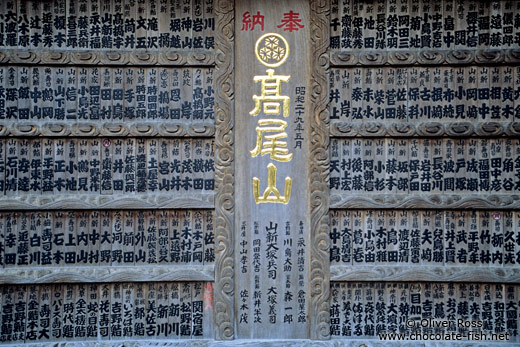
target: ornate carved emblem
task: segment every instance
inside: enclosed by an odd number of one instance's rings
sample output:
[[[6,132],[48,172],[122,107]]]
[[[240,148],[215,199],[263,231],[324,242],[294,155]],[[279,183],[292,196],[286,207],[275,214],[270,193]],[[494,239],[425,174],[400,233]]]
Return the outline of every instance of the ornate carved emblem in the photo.
[[[275,33],[268,33],[261,36],[257,41],[255,47],[255,53],[258,60],[264,65],[270,67],[277,67],[283,64],[286,60],[289,55],[289,45],[283,36]]]

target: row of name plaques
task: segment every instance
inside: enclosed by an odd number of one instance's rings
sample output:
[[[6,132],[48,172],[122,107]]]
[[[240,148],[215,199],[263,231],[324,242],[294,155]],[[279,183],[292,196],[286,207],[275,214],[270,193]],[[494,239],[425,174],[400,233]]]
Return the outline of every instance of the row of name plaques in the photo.
[[[1,287],[0,342],[14,344],[46,341],[202,338],[212,338],[213,284],[200,282],[6,285]],[[212,210],[195,210],[61,211],[0,213],[1,262],[4,267],[43,266],[120,266],[174,264],[200,265],[214,263],[214,219]],[[86,193],[123,195],[156,192],[197,192],[214,190],[214,141],[207,139],[137,139],[133,138],[79,139],[5,139],[0,141],[0,189],[5,195]],[[50,121],[74,124],[83,121],[177,121],[212,125],[214,117],[214,93],[213,68],[141,68],[5,66],[0,69],[0,121]],[[145,0],[86,0],[18,1],[7,0],[0,3],[0,48],[12,49],[87,51],[136,51],[214,50],[215,23],[213,1]]]
[[[334,0],[331,7],[331,27],[330,48],[347,51],[356,50],[392,51],[415,50],[444,50],[505,49],[517,47],[520,42],[520,20],[517,15],[520,10],[520,2],[511,0],[485,1],[471,0],[467,1],[447,0]]]
[[[102,0],[95,1],[79,0],[53,0],[49,1],[27,0],[5,0],[0,5],[0,47],[5,48],[78,51],[93,50],[124,50],[141,52],[163,50],[210,50],[215,48],[214,32],[215,28],[214,7],[213,0]]]
[[[510,267],[520,265],[520,213],[516,211],[450,211],[428,210],[335,210],[330,213],[331,264],[360,265],[395,265],[402,264],[450,266],[487,266]]]
[[[155,339],[175,339],[208,338],[212,337],[211,327],[213,304],[213,283],[195,282],[172,282],[124,283],[49,284],[37,285],[9,285],[0,287],[1,312],[0,321],[1,330],[0,341],[4,344],[19,344],[34,342],[96,340]]]
[[[512,122],[520,118],[520,69],[515,66],[429,67],[387,67],[330,69],[329,76],[331,123],[372,121],[381,123],[418,122]],[[520,260],[520,215],[515,211],[481,211],[413,210],[330,210],[331,265],[393,265],[516,266]],[[364,139],[332,139],[330,146],[330,193],[475,193],[482,192],[512,194],[520,190],[520,143],[515,139]],[[439,334],[462,333],[469,341],[482,334],[501,342],[498,335],[507,333],[507,342],[519,341],[520,288],[517,284],[403,282],[331,282],[330,332],[333,338],[366,338],[381,339],[381,333],[401,333],[406,340],[413,334]],[[346,52],[365,52],[386,54],[393,51],[434,51],[515,49],[520,42],[520,1],[395,0],[338,0],[331,2],[330,49]],[[447,322],[447,326],[436,326],[430,321]],[[424,340],[422,335],[415,340]]]
[[[462,334],[462,341],[514,342],[519,340],[519,330],[518,321],[520,317],[520,285],[514,284],[468,283],[438,283],[426,282],[420,283],[398,282],[337,282],[331,284],[331,334],[333,338],[381,338],[381,334],[397,333],[403,335],[393,337],[397,340],[426,340],[422,334],[440,335],[432,339],[445,340],[447,334]]]
[[[151,210],[129,211],[113,210],[115,211],[84,211],[30,212],[0,213],[0,266],[5,268],[51,266],[98,266],[171,265],[177,264],[188,265],[212,264],[215,259],[214,246],[215,242],[214,227],[214,216],[212,210]]]
[[[215,95],[213,69],[207,68],[143,68],[83,67],[5,66],[0,68],[0,120],[10,121],[54,121],[74,124],[78,121],[157,121],[189,122],[214,124],[214,99]]]
[[[477,121],[512,121],[520,119],[520,66],[468,66],[466,67],[389,67],[334,69],[329,72],[331,121],[366,121],[391,122],[436,121],[450,122]]]
[[[174,139],[112,138],[100,139],[5,139],[0,141],[0,188],[6,195],[87,193],[102,194],[129,194],[171,192],[212,192],[214,188],[214,141],[210,139]]]
[[[332,139],[330,145],[330,186],[333,194],[347,191],[356,192],[420,193],[464,193],[487,192],[507,194],[520,191],[520,140],[512,138],[475,139],[388,139]]]

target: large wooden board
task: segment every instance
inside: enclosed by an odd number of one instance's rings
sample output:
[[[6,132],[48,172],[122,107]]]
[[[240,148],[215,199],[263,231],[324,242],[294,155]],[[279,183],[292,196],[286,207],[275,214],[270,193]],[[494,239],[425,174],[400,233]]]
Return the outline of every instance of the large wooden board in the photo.
[[[243,20],[235,22],[236,40],[236,79],[242,81],[235,105],[237,118],[235,144],[236,171],[240,173],[236,176],[234,189],[237,200],[235,220],[237,238],[235,243],[236,255],[235,260],[244,282],[237,280],[235,288],[235,304],[237,312],[237,338],[309,338],[310,317],[309,312],[310,298],[309,265],[310,224],[308,200],[310,195],[308,170],[310,129],[308,122],[310,83],[309,55],[310,11],[307,3],[296,1],[279,2],[275,1],[258,2],[244,1],[236,4],[236,15]]]
[[[56,0],[40,5],[33,1],[10,1],[0,8],[0,14],[5,20],[0,45],[1,49],[26,49],[84,51],[88,50],[97,51],[170,51],[183,50],[190,51],[215,49],[214,35],[215,19],[212,11],[203,11],[201,1],[188,1],[183,4],[184,11],[176,11],[176,3],[172,1],[153,2],[147,7],[145,3],[117,0],[96,0],[77,3],[71,0]],[[191,13],[192,2],[198,4],[198,13]],[[208,7],[213,6],[213,1],[208,1]],[[198,36],[192,37],[192,31],[196,32]]]

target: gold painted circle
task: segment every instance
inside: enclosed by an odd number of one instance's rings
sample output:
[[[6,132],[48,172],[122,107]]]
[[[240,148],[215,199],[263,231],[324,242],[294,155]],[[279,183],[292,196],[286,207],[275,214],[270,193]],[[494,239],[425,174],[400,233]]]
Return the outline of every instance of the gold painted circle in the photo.
[[[279,34],[273,33],[268,33],[261,36],[257,41],[255,47],[255,54],[258,60],[264,65],[268,67],[277,67],[283,64],[287,59],[289,55],[289,45],[285,38]]]

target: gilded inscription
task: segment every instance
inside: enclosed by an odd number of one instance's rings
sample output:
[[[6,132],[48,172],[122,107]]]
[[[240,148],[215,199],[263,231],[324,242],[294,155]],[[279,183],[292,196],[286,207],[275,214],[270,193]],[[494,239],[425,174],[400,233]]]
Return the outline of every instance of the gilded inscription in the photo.
[[[282,82],[288,83],[291,77],[287,75],[275,75],[275,69],[266,69],[266,75],[254,76],[254,83],[261,82],[261,96],[253,95],[254,109],[250,112],[250,116],[258,116],[262,111],[264,115],[289,117],[290,96],[282,95],[281,86]],[[288,124],[285,120],[272,118],[258,120],[256,131],[256,146],[250,153],[252,157],[269,155],[270,159],[282,162],[288,162],[292,160],[293,154],[289,152],[286,139],[289,135],[284,131]],[[286,40],[280,34],[268,33],[258,39],[255,46],[255,54],[260,63],[268,67],[276,67],[282,65],[287,59],[289,52],[289,46]],[[277,167],[272,163],[268,163],[268,181],[267,186],[261,197],[259,187],[260,181],[258,177],[253,177],[253,193],[256,204],[263,203],[279,203],[288,204],[290,197],[292,182],[290,177],[285,178],[284,194],[282,197],[276,186],[276,177]]]
[[[262,119],[257,122],[259,126],[255,129],[257,133],[256,148],[250,151],[252,157],[258,156],[259,154],[264,155],[269,154],[271,159],[283,162],[288,162],[292,159],[292,155],[287,148],[287,142],[281,140],[287,138],[288,134],[284,131],[288,124],[286,121],[273,119]],[[268,135],[264,133],[273,133]]]
[[[263,203],[279,203],[288,204],[290,197],[292,185],[292,180],[289,176],[285,178],[284,196],[281,196],[280,192],[276,187],[276,175],[277,169],[275,165],[270,162],[267,167],[268,169],[268,181],[267,186],[261,197],[259,191],[259,186],[260,180],[256,177],[253,178],[253,193],[255,200],[256,204]]]
[[[274,69],[266,69],[267,75],[254,77],[254,82],[261,82],[261,96],[254,95],[253,99],[255,102],[255,108],[250,113],[251,116],[257,116],[260,112],[262,108],[261,106],[263,103],[263,113],[271,115],[280,115],[280,103],[283,103],[283,117],[289,117],[289,107],[290,97],[281,95],[281,82],[288,82],[291,76],[274,75]]]

